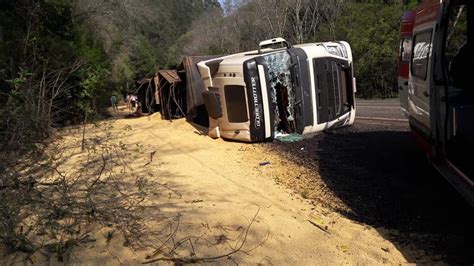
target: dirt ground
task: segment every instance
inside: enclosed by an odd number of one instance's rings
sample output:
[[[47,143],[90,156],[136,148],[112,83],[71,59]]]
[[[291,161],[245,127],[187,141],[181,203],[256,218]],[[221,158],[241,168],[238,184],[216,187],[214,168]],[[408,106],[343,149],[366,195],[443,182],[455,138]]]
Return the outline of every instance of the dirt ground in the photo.
[[[474,264],[474,208],[465,201],[442,176],[437,173],[417,146],[409,132],[408,123],[399,110],[398,100],[358,100],[356,124],[351,127],[314,135],[297,144],[286,144],[277,142],[263,145],[272,154],[278,154],[278,158],[301,165],[307,175],[286,174],[280,181],[307,198],[316,206],[323,206],[353,221],[373,227],[386,239],[395,245],[409,263],[430,263],[441,262],[451,264]]]
[[[224,256],[209,261],[226,264],[297,264],[304,265],[351,264],[472,263],[474,251],[473,236],[473,211],[428,164],[409,138],[406,125],[401,122],[397,125],[371,121],[359,121],[354,127],[306,137],[303,141],[291,144],[279,143],[248,144],[211,139],[206,136],[203,129],[182,119],[171,122],[161,120],[159,114],[131,119],[120,118],[127,112],[121,111],[114,118],[100,124],[98,128],[107,125],[113,134],[122,134],[120,144],[138,148],[128,154],[131,166],[138,174],[145,173],[173,192],[161,195],[158,213],[178,217],[176,225],[168,229],[173,232],[172,243],[185,238],[178,252],[183,256],[206,257]],[[125,240],[118,236],[107,242],[105,235],[107,228],[97,228],[94,234],[97,241],[75,248],[70,262],[76,264],[138,264],[164,255],[149,256],[154,248],[134,250],[123,244]],[[80,130],[69,130],[70,141],[80,139]],[[149,213],[149,221],[160,221],[153,211]],[[238,253],[225,255],[240,247]]]

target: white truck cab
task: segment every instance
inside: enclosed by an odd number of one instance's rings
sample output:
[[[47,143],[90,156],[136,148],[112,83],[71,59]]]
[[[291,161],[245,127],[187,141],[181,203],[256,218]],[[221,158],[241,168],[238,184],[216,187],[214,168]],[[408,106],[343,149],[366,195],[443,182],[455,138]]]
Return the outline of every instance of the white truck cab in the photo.
[[[335,42],[313,43],[292,46],[281,37],[260,42],[258,50],[235,54],[200,62],[198,68],[207,90],[202,94],[209,116],[209,135],[214,138],[221,137],[230,140],[249,142],[272,141],[279,133],[290,133],[305,134],[353,124],[355,117],[355,96],[356,86],[353,74],[353,61],[350,45],[346,42]],[[269,49],[268,45],[284,45],[284,48]]]

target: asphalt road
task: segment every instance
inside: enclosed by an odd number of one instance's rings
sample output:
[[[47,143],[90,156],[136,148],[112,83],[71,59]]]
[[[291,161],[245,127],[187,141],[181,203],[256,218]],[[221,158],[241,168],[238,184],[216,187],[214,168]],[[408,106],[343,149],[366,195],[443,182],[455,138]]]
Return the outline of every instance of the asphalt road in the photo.
[[[357,117],[360,119],[367,119],[365,120],[371,119],[375,120],[379,119],[382,120],[387,119],[391,119],[394,121],[399,121],[403,122],[408,120],[402,114],[399,103],[398,99],[380,100],[364,100],[358,99],[356,103],[357,111]]]

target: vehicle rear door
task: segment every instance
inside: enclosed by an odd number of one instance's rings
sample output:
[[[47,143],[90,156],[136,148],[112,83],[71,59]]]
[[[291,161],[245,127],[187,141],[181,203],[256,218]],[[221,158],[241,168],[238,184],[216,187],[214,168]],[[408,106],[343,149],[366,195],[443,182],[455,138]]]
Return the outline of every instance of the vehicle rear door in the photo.
[[[439,12],[439,1],[428,1],[417,10],[413,32],[413,45],[410,66],[410,71],[408,87],[408,98],[409,112],[411,119],[410,123],[420,130],[429,137],[431,129],[430,112],[430,100],[432,80],[432,67],[433,63],[432,56],[432,51],[433,39]]]

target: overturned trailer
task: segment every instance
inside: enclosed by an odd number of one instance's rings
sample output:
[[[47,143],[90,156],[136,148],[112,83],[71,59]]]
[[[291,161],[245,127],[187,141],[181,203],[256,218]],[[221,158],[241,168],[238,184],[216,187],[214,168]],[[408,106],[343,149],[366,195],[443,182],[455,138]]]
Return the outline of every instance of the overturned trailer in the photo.
[[[158,98],[160,102],[160,110],[162,119],[170,120],[184,117],[186,115],[183,109],[186,103],[186,87],[182,84],[182,80],[179,76],[176,70],[161,70],[157,72],[158,87]]]
[[[158,95],[158,77],[155,75],[142,79],[135,82],[136,88],[136,92],[141,110],[142,113],[152,113],[157,111],[160,107],[160,103]]]
[[[257,51],[246,52],[207,60],[197,63],[199,72],[206,88],[202,95],[209,117],[209,135],[214,138],[221,137],[227,139],[248,142],[270,141],[280,134],[292,133],[305,134],[353,124],[355,119],[355,97],[356,85],[353,73],[353,64],[351,48],[347,42],[336,42],[314,43],[292,46],[282,38],[278,38],[261,42]],[[283,44],[287,47],[278,49],[264,48],[276,44]]]
[[[185,117],[189,121],[197,123],[203,126],[208,126],[208,115],[203,101],[202,94],[206,89],[199,73],[197,63],[206,60],[210,60],[219,56],[189,56],[184,58],[177,69],[161,70],[140,80],[136,81],[136,91],[143,113],[149,113],[160,112],[162,119],[170,120]]]

